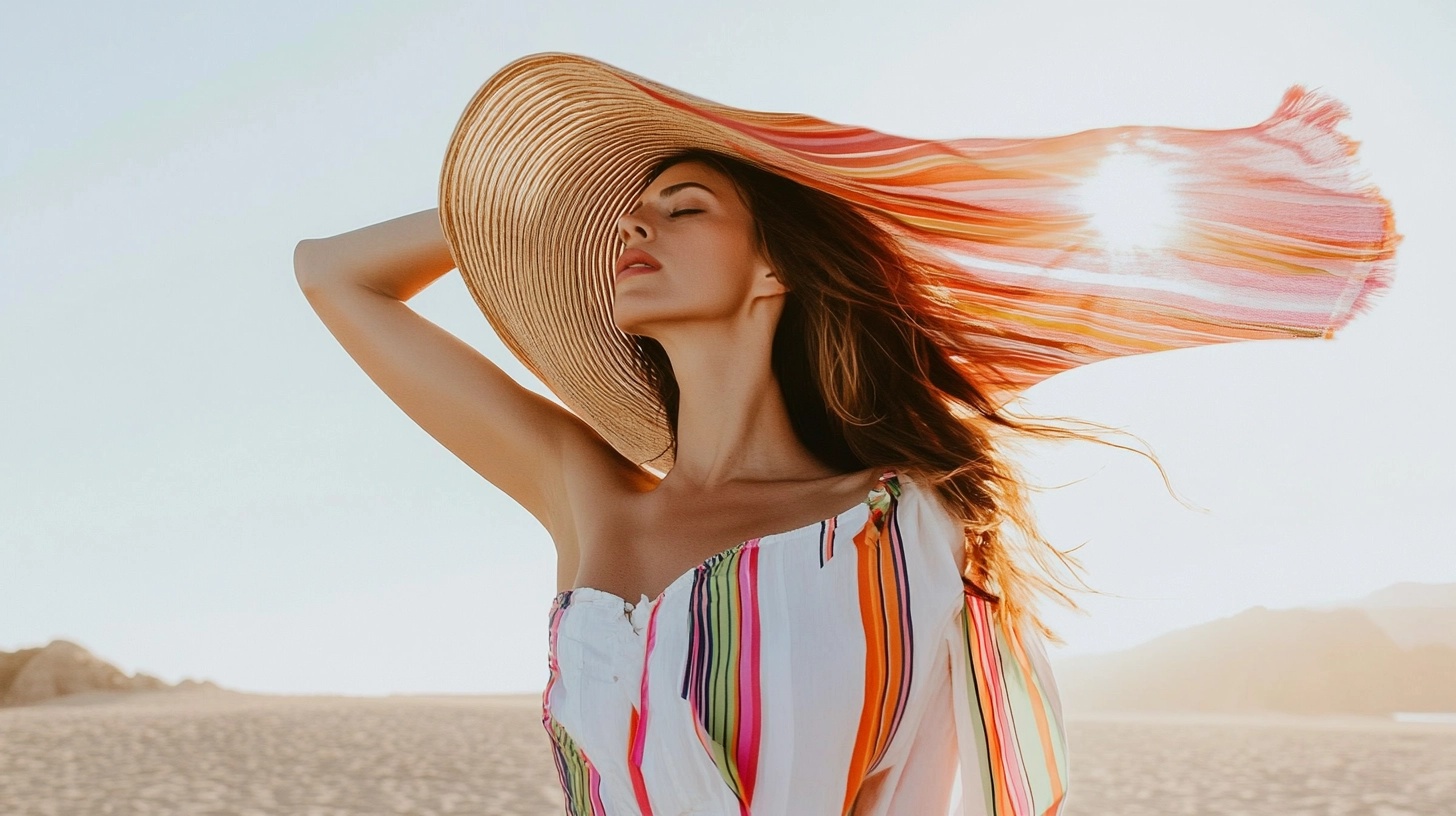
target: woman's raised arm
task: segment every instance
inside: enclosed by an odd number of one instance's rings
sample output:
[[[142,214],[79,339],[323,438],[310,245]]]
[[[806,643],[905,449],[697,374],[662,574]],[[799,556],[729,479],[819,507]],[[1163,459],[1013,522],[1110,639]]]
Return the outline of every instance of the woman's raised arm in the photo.
[[[343,348],[386,395],[418,425],[480,475],[525,507],[554,535],[560,557],[574,564],[574,539],[568,511],[568,470],[591,470],[592,466],[621,458],[589,425],[552,401],[518,384],[483,354],[407,306],[404,302],[454,267],[434,208],[331,237],[300,241],[294,257],[296,279],[312,307]]]

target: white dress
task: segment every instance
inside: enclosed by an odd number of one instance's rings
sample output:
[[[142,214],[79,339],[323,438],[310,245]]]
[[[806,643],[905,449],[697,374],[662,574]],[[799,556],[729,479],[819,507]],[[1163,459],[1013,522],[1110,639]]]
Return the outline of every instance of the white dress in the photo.
[[[952,548],[962,535],[958,524],[926,487],[887,470],[865,500],[827,520],[745,542],[715,555],[675,579],[657,598],[632,602],[587,586],[557,594],[549,614],[548,674],[542,708],[569,814],[619,816],[717,815],[876,816],[1023,816],[1059,813],[1066,801],[1068,764],[1060,703],[1039,635],[1008,630],[992,620],[987,602],[970,592],[958,573]]]

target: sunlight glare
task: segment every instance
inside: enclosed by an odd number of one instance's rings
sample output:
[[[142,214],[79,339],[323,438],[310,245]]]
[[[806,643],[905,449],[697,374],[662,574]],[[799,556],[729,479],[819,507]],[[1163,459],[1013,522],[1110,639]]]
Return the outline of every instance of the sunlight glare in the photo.
[[[1171,168],[1148,154],[1128,152],[1125,145],[1115,145],[1077,192],[1082,206],[1091,217],[1091,223],[1111,252],[1154,249],[1167,245],[1171,240],[1179,218]]]

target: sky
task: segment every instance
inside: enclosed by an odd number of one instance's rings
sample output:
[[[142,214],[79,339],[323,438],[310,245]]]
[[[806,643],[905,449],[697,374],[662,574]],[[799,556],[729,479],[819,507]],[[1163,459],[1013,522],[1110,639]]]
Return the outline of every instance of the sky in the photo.
[[[1456,581],[1456,432],[1449,421],[1452,280],[1440,242],[1456,215],[1455,5],[1443,2],[816,2],[731,3],[286,3],[10,4],[0,13],[0,112],[0,651],[71,639],[128,672],[211,680],[236,690],[296,694],[539,693],[546,679],[546,620],[555,586],[553,542],[535,518],[430,438],[379,391],[327,332],[297,288],[291,262],[294,244],[434,207],[445,144],[465,104],[497,68],[534,51],[579,52],[722,104],[794,112],[918,138],[1048,136],[1125,123],[1215,129],[1252,126],[1269,116],[1292,83],[1322,90],[1351,108],[1340,129],[1358,141],[1360,168],[1393,204],[1401,243],[1394,285],[1335,338],[1243,342],[1110,360],[1063,373],[1026,391],[1023,411],[1081,417],[1134,432],[1153,448],[1191,509],[1172,497],[1144,457],[1087,443],[1030,446],[1014,455],[1031,483],[1042,533],[1079,556],[1100,596],[1078,595],[1083,615],[1047,606],[1048,619],[1067,641],[1052,658],[1112,650],[1257,605],[1279,608],[1351,599],[1399,581]],[[409,304],[479,350],[530,389],[552,396],[501,344],[453,271]]]

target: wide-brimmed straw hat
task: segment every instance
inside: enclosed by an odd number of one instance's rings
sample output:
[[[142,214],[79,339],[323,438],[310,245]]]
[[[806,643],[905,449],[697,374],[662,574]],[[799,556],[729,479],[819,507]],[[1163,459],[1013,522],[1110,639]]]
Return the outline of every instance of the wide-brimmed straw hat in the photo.
[[[450,251],[470,293],[505,345],[566,405],[631,460],[665,473],[672,465],[666,413],[635,361],[631,341],[611,320],[614,262],[622,250],[615,220],[632,205],[653,162],[684,147],[717,150],[842,198],[883,218],[908,250],[937,260],[942,268],[915,283],[956,315],[947,351],[998,405],[1047,376],[1100,359],[1221,342],[1282,337],[1330,337],[1389,283],[1398,241],[1391,208],[1375,187],[1356,179],[1355,142],[1333,128],[1349,111],[1332,98],[1291,85],[1272,116],[1255,126],[1224,130],[1122,125],[1041,138],[914,139],[794,113],[754,111],[716,103],[585,56],[547,51],[516,59],[491,76],[468,103],[449,140],[439,182],[439,214]]]

